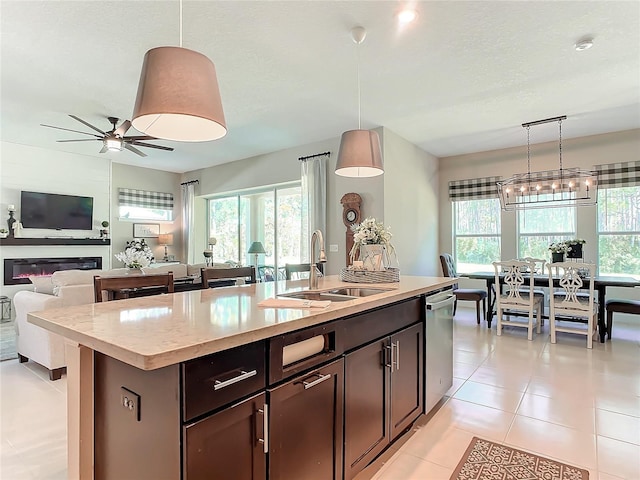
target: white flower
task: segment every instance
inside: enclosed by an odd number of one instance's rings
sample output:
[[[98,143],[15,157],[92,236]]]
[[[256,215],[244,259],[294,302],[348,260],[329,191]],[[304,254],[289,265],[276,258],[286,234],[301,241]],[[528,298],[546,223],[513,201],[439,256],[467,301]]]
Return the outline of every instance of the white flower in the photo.
[[[124,251],[117,254],[115,254],[115,258],[121,261],[129,268],[142,268],[148,266],[154,258],[152,251],[146,243],[144,239],[140,240],[135,240],[127,243]]]
[[[390,255],[396,252],[391,242],[392,235],[388,227],[384,227],[383,223],[379,222],[374,217],[368,217],[359,224],[352,225],[351,229],[354,233],[354,243],[349,255],[353,261],[362,245],[370,245],[379,244],[384,246]]]

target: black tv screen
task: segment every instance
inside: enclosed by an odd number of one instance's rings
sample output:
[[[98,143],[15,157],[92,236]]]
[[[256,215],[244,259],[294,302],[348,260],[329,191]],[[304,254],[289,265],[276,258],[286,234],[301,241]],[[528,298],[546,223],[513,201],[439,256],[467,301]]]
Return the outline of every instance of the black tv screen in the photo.
[[[84,230],[92,230],[93,204],[93,198],[89,197],[44,193],[21,191],[21,200],[20,220],[24,228],[57,229]]]

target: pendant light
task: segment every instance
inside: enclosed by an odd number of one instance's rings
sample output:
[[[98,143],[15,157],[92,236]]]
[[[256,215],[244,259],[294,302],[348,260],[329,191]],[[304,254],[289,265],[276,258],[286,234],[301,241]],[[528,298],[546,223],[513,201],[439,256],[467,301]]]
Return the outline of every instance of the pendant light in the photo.
[[[170,140],[192,142],[216,140],[226,135],[227,129],[214,65],[205,55],[182,47],[182,0],[180,0],[180,47],[158,47],[147,51],[144,58],[132,120],[132,125],[139,131],[152,137]]]
[[[371,177],[380,175],[384,173],[382,155],[379,136],[375,131],[361,129],[361,102],[359,56],[357,58],[357,80],[358,102],[358,129],[344,132],[342,136],[335,171],[337,175],[348,177]],[[366,30],[361,25],[353,28],[351,32],[353,40],[358,46],[356,50],[366,37]]]

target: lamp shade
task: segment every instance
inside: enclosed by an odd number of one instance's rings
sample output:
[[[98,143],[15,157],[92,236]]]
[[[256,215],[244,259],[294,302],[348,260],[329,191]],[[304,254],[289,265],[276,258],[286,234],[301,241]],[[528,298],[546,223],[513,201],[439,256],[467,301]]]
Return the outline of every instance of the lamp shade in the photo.
[[[347,177],[371,177],[380,175],[384,173],[382,156],[379,136],[376,131],[364,130],[345,131],[342,135],[335,171],[336,174]]]
[[[159,234],[158,239],[158,243],[161,245],[173,245],[173,234]]]
[[[252,243],[248,251],[248,253],[253,254],[262,254],[266,253],[266,252],[262,243],[258,241]]]
[[[178,141],[209,141],[218,139],[226,135],[227,131],[214,64],[204,55],[191,50],[179,47],[158,47],[147,51],[144,58],[132,120],[132,125],[138,130],[152,137]]]

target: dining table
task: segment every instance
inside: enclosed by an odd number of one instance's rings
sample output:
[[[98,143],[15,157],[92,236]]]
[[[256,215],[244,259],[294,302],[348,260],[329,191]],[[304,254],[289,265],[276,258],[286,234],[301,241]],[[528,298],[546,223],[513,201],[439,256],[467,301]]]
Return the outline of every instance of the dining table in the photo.
[[[597,292],[599,308],[598,309],[598,330],[600,338],[600,342],[604,344],[606,335],[605,316],[606,294],[607,287],[640,287],[640,279],[628,276],[617,276],[599,275],[594,278],[594,288]],[[495,289],[496,277],[495,272],[481,271],[469,273],[459,273],[459,277],[481,280],[485,280],[487,291],[487,313],[486,317],[489,329],[491,327],[492,319],[495,314],[496,291]],[[537,274],[534,277],[534,286],[549,287],[549,275]],[[558,286],[560,278],[554,278],[554,285]],[[500,288],[504,283],[503,276],[500,276]]]

